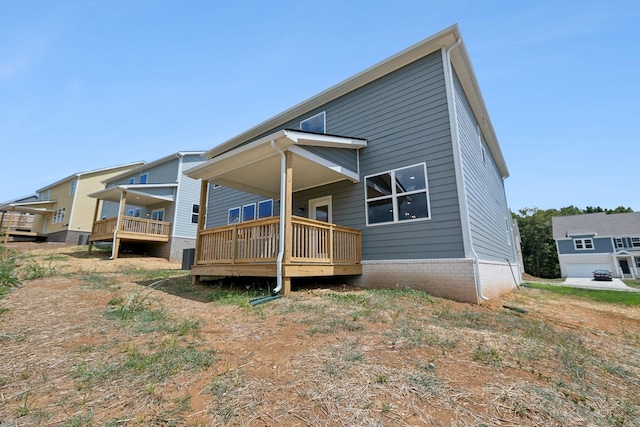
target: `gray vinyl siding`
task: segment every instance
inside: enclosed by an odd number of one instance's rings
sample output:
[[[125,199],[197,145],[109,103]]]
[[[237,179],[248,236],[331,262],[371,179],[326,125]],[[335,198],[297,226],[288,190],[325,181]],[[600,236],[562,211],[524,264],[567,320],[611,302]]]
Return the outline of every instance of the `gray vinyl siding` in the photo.
[[[614,245],[610,237],[602,238],[593,237],[592,235],[587,235],[583,236],[574,236],[570,239],[557,240],[557,244],[558,254],[565,255],[571,254],[574,255],[578,254],[581,255],[606,254],[615,252]],[[576,250],[573,240],[576,239],[586,239],[584,238],[592,239],[594,248],[591,250]]]
[[[307,209],[308,199],[332,194],[333,222],[362,230],[363,260],[453,258],[464,257],[464,246],[462,234],[442,57],[442,53],[438,51],[328,103],[256,138],[265,136],[283,128],[298,128],[300,121],[326,110],[327,133],[367,139],[368,146],[360,150],[360,183],[344,181],[294,194],[292,211],[297,215],[297,208],[303,205]],[[406,223],[372,226],[366,227],[364,176],[380,173],[422,162],[426,162],[431,219]],[[208,226],[226,224],[227,209],[256,199],[258,197],[221,188],[210,191]],[[322,155],[329,157],[329,152],[325,151]]]
[[[144,170],[126,175],[116,181],[109,181],[107,186],[118,185],[127,185],[130,178],[135,178],[135,184],[139,184],[140,175],[147,174],[147,184],[164,184],[177,183],[179,159],[177,158],[171,160]]]
[[[504,261],[507,257],[512,263],[515,259],[515,253],[512,236],[510,215],[508,210],[502,177],[481,132],[457,77],[454,72],[454,83],[455,101],[464,175],[464,182],[473,249],[480,259],[495,261]]]
[[[335,164],[357,173],[357,150],[347,149],[306,146],[304,149]]]
[[[174,223],[173,232],[173,236],[188,238],[195,238],[197,233],[197,223],[191,223],[193,205],[199,205],[200,191],[201,181],[191,178],[183,173],[205,161],[205,159],[198,155],[184,155],[182,162],[182,168],[180,172],[180,184],[177,190],[177,217]]]

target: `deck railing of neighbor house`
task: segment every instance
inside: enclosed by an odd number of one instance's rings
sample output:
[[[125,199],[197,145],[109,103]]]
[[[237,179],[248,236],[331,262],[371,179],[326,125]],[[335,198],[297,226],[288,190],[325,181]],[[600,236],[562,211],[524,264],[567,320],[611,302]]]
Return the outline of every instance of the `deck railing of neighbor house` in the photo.
[[[269,218],[202,230],[200,232],[197,264],[230,264],[275,262],[278,254],[279,234],[279,217]],[[290,261],[294,263],[322,263],[326,264],[359,263],[361,259],[361,234],[359,230],[314,220],[293,216],[292,221],[292,244]]]
[[[131,233],[143,235],[158,236],[169,236],[171,222],[159,221],[148,219],[126,216],[122,218],[120,229],[120,233]],[[117,225],[117,217],[95,221],[92,230],[92,235],[98,236],[108,234],[113,234]]]

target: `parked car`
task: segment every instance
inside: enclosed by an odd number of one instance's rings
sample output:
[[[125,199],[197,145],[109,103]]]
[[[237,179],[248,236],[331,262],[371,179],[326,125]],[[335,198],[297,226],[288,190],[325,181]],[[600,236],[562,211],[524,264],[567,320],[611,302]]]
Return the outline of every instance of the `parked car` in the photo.
[[[611,281],[612,279],[612,275],[610,271],[606,270],[595,270],[593,273],[593,280],[599,281],[597,280]]]

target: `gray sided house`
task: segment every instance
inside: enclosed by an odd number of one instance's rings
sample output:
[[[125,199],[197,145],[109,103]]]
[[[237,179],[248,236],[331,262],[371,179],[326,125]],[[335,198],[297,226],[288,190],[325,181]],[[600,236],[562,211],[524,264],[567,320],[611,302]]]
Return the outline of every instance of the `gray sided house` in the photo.
[[[187,171],[203,163],[202,150],[174,153],[103,181],[105,188],[89,195],[96,199],[93,227],[89,241],[89,252],[96,242],[108,242],[112,244],[112,258],[117,258],[121,248],[178,261],[182,259],[184,249],[193,248],[195,244],[199,211],[200,181],[185,175]]]
[[[459,31],[456,24],[205,152],[206,162],[186,174],[203,182],[201,205],[206,207],[206,220],[202,212],[192,276],[197,281],[201,276],[216,275],[277,277],[276,291],[289,292],[292,278],[302,277],[336,276],[364,287],[421,289],[437,296],[475,303],[506,293],[519,284],[520,272],[503,181],[509,174]]]
[[[614,277],[625,278],[640,278],[640,211],[631,213],[612,214],[598,213],[556,217],[552,217],[553,236],[556,243],[562,277],[593,277],[593,270],[604,269],[611,271]]]

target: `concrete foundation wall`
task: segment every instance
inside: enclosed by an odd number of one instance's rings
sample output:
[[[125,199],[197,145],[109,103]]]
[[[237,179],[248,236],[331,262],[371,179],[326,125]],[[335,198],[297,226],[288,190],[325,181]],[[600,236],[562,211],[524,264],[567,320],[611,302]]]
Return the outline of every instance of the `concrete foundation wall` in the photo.
[[[478,266],[482,293],[484,297],[491,299],[509,292],[521,284],[521,273],[518,265],[505,263],[486,261],[480,261]]]
[[[51,242],[56,242],[74,245],[82,244],[86,244],[88,237],[91,234],[83,231],[66,230],[62,231],[51,233],[47,235],[46,241]]]
[[[169,260],[175,262],[182,262],[183,250],[186,249],[195,248],[196,242],[196,238],[190,238],[172,237],[170,242],[171,248],[170,246]]]

